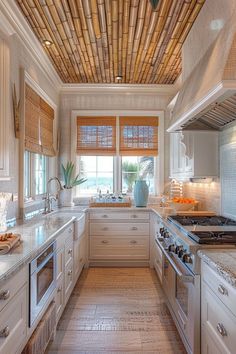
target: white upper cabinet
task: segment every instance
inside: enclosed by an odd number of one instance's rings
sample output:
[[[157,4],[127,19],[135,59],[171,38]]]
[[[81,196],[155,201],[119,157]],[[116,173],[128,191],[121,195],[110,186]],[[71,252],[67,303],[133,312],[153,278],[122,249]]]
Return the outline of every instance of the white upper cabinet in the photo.
[[[187,132],[183,132],[171,133],[170,138],[170,177],[179,180],[185,180],[191,178],[214,177],[218,176],[218,132],[206,131]]]
[[[0,37],[0,180],[6,180],[10,179],[9,176],[9,123],[10,119],[9,104],[9,95],[10,97],[9,84],[10,77],[9,68],[9,61],[10,63],[9,54],[9,49],[5,41]]]

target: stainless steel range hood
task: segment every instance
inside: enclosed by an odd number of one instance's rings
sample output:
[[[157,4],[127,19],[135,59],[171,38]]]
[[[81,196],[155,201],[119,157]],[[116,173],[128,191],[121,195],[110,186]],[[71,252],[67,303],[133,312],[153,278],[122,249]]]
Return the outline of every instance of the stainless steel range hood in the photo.
[[[216,40],[197,65],[190,76],[184,83],[180,91],[175,105],[173,109],[171,122],[168,131],[171,132],[181,130],[221,130],[228,124],[236,120],[236,19],[230,23],[228,23],[226,27],[222,29]]]

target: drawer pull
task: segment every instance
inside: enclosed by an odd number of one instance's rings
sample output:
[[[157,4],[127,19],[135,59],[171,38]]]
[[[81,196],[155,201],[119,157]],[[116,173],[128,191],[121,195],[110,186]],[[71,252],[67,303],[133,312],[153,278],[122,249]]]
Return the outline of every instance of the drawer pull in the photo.
[[[0,300],[7,300],[10,296],[10,291],[8,290],[4,290],[0,292]]]
[[[138,228],[136,227],[132,227],[131,230],[138,230]]]
[[[71,250],[73,249],[69,249],[68,252],[69,255],[71,255],[73,251]]]
[[[228,295],[228,291],[227,290],[224,286],[220,284],[218,287],[218,290],[220,294],[224,295]]]
[[[109,216],[105,214],[101,216],[104,218],[107,218]]]
[[[106,231],[108,230],[108,227],[105,227],[101,230]]]
[[[68,232],[69,230],[69,233],[73,233],[71,232],[73,231],[72,228],[69,228]]]
[[[135,214],[130,217],[134,218],[137,218],[138,216]]]
[[[69,270],[68,272],[68,276],[72,275],[72,270]]]
[[[83,258],[80,258],[79,262],[81,263],[83,260]]]
[[[217,329],[221,336],[227,336],[227,332],[225,328],[222,323],[218,323],[217,328]]]
[[[58,287],[57,292],[58,293],[60,293],[62,291],[62,287],[60,287],[62,286]]]
[[[104,244],[108,244],[108,242],[109,241],[105,240],[100,241]]]
[[[7,325],[4,329],[0,330],[0,337],[5,337],[5,338],[9,336],[10,332],[10,329]]]
[[[133,244],[137,244],[137,241],[135,240],[131,240],[130,243]]]

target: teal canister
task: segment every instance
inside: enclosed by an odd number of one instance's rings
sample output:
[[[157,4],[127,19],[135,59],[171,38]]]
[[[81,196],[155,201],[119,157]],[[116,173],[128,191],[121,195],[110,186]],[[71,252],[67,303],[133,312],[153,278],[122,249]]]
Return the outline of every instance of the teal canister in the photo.
[[[147,205],[149,193],[149,188],[145,180],[137,180],[135,181],[134,192],[134,198],[135,206],[138,207],[146,207]]]

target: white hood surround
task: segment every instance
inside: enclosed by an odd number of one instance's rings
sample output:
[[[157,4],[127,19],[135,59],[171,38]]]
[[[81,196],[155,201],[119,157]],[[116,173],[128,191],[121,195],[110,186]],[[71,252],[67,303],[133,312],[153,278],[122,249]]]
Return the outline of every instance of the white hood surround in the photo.
[[[195,129],[202,130],[202,129],[219,130],[232,121],[236,120],[236,24],[234,15],[224,28],[220,32],[218,36],[212,45],[208,49],[193,71],[184,83],[180,91],[172,113],[172,119],[168,131],[171,132],[186,129],[191,130]]]

